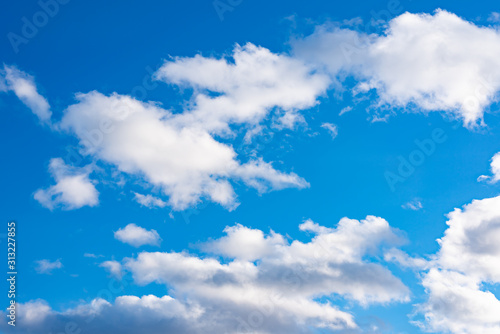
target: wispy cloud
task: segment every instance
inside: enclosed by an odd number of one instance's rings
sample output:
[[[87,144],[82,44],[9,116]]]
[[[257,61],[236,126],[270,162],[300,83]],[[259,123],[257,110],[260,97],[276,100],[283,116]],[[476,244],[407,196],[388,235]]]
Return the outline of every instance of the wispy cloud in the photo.
[[[331,134],[332,139],[334,139],[337,137],[338,133],[338,128],[335,124],[331,123],[324,123],[320,126],[325,129],[329,132],[330,136]]]
[[[412,211],[417,211],[423,208],[423,206],[420,200],[418,199],[414,199],[406,203],[401,206],[403,209],[414,210]]]
[[[35,261],[36,264],[35,269],[37,273],[42,274],[52,274],[52,273],[55,269],[59,269],[63,267],[63,265],[60,260],[60,259],[54,261],[46,260],[48,259],[45,259],[41,260]]]

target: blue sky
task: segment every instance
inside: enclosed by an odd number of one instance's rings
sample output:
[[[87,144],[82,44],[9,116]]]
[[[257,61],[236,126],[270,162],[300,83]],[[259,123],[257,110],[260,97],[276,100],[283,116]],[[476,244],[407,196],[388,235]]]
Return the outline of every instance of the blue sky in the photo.
[[[499,249],[494,241],[500,234],[500,154],[500,121],[497,111],[500,86],[500,16],[492,2],[367,1],[352,3],[317,1],[233,1],[135,2],[55,1],[9,3],[0,15],[0,94],[2,157],[1,220],[18,222],[18,328],[2,323],[0,330],[6,333],[60,333],[69,322],[85,333],[103,333],[110,331],[161,333],[165,332],[346,333],[496,333],[500,330]],[[270,309],[262,306],[264,297],[278,294]]]

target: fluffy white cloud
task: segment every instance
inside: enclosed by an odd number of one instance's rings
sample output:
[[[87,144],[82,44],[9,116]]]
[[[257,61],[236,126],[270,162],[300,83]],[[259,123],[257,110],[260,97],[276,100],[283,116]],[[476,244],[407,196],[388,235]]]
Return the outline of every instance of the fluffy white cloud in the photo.
[[[496,182],[500,181],[500,152],[499,152],[495,154],[491,160],[491,171],[492,175],[491,176],[481,175],[478,179],[478,181],[484,181],[486,180],[492,183],[496,183]]]
[[[425,317],[425,321],[416,322],[423,328],[435,332],[450,332],[455,334],[500,333],[500,300],[485,287],[485,283],[492,284],[500,284],[500,247],[498,241],[500,237],[500,196],[481,200],[476,200],[460,209],[456,209],[448,215],[448,223],[449,227],[446,231],[444,237],[439,240],[440,249],[431,262],[432,268],[422,276],[422,283],[428,294],[428,300],[417,308]]]
[[[99,266],[106,269],[109,273],[112,276],[118,279],[121,279],[123,274],[122,271],[122,266],[119,261],[109,260],[111,261],[106,261],[102,262]]]
[[[264,234],[261,230],[247,228],[247,227],[238,224],[231,227],[227,227],[223,230],[227,235],[216,240],[203,245],[203,249],[209,252],[222,255],[231,258],[236,258],[244,260],[253,261],[260,259],[274,252],[276,247],[280,245],[284,246],[286,242],[282,236],[271,231],[270,235],[266,236]]]
[[[77,95],[79,103],[69,106],[61,122],[61,128],[75,133],[85,148],[85,153],[112,164],[123,172],[141,177],[153,185],[160,187],[169,198],[168,203],[175,209],[182,210],[196,203],[203,197],[232,209],[238,204],[233,188],[228,179],[237,178],[260,190],[270,190],[291,187],[302,188],[308,186],[307,182],[293,173],[287,174],[274,170],[270,164],[257,160],[242,164],[236,160],[236,154],[231,146],[218,142],[205,130],[193,125],[185,124],[185,114],[173,114],[153,103],[144,103],[126,96],[117,95],[105,96],[97,92]]]
[[[225,257],[224,261],[202,255],[191,255],[186,252],[142,252],[134,258],[123,259],[123,267],[117,261],[105,261],[102,266],[121,275],[123,269],[130,271],[136,284],[158,283],[168,285],[169,295],[161,297],[151,296],[120,296],[112,302],[99,299],[62,311],[54,311],[42,300],[18,305],[19,318],[16,333],[33,333],[42,329],[48,332],[64,331],[69,322],[76,329],[97,334],[118,330],[122,333],[136,333],[140,331],[154,334],[167,332],[182,333],[314,333],[318,330],[338,330],[361,331],[352,314],[335,304],[335,299],[340,298],[365,306],[375,303],[407,302],[409,293],[407,287],[378,261],[381,247],[399,245],[404,240],[383,218],[369,216],[361,221],[343,218],[335,228],[325,227],[308,220],[299,226],[302,231],[313,234],[309,243],[296,240],[289,242],[281,235],[271,231],[268,235],[261,231],[237,225],[225,229],[226,236],[202,244],[202,248],[211,253]],[[2,322],[0,329],[10,334],[11,329]]]
[[[433,332],[450,332],[456,334],[474,334],[478,333],[493,334],[500,332],[500,302],[494,294],[482,288],[481,283],[472,277],[459,272],[433,268],[423,278],[423,285],[428,293],[428,299],[426,303],[418,306],[417,310],[425,315],[426,323],[417,323],[425,330],[429,330]]]
[[[55,261],[52,261],[45,259],[41,260],[39,260],[34,263],[36,263],[35,270],[37,273],[44,274],[51,274],[53,270],[62,268],[64,266],[63,265],[59,259]]]
[[[39,94],[33,77],[20,70],[13,66],[4,65],[3,70],[0,70],[0,91],[6,92],[11,91],[43,122],[50,123],[52,113],[51,113],[49,104],[45,98]]]
[[[159,207],[161,208],[166,207],[167,203],[160,199],[149,194],[145,195],[137,193],[134,192],[134,199],[140,204],[149,208]]]
[[[211,132],[218,133],[230,132],[229,124],[236,123],[244,123],[255,125],[264,119],[272,110],[277,108],[291,115],[283,119],[285,127],[292,127],[295,119],[296,111],[309,108],[316,104],[318,96],[325,93],[330,81],[326,75],[315,73],[300,60],[285,55],[275,54],[264,48],[249,43],[241,47],[237,45],[231,54],[232,62],[225,59],[208,58],[200,55],[188,58],[176,58],[172,61],[168,61],[158,70],[156,77],[169,83],[193,88],[193,106],[181,117],[180,121],[206,129]]]
[[[224,229],[227,235],[201,245],[204,250],[220,255],[233,260],[223,263],[213,258],[205,258],[184,253],[140,253],[137,258],[125,260],[125,268],[132,272],[135,281],[140,284],[161,283],[168,285],[176,296],[187,296],[189,300],[196,300],[203,306],[214,305],[231,313],[235,318],[253,310],[258,312],[272,307],[272,312],[265,312],[266,324],[271,318],[291,320],[298,325],[302,324],[333,329],[356,327],[353,317],[333,304],[316,302],[315,297],[337,295],[364,305],[397,301],[408,301],[408,289],[382,265],[366,259],[375,254],[383,244],[400,244],[402,240],[397,231],[390,228],[387,222],[381,218],[369,216],[365,220],[359,221],[345,218],[340,221],[337,228],[326,228],[309,221],[300,226],[302,230],[314,233],[313,240],[305,243],[296,240],[289,244],[283,236],[272,232],[267,236],[261,231],[238,225]],[[272,331],[264,326],[253,331],[265,333]]]
[[[482,123],[484,112],[490,104],[497,101],[497,94],[500,89],[500,60],[496,55],[500,53],[500,32],[494,27],[479,27],[449,12],[438,10],[434,15],[405,13],[391,20],[383,35],[369,35],[333,26],[319,26],[315,33],[294,43],[295,54],[300,58],[305,59],[319,67],[325,69],[337,80],[337,85],[346,76],[353,76],[359,80],[354,92],[359,93],[375,90],[379,98],[376,108],[396,107],[426,111],[443,111],[454,114],[463,120],[464,124],[469,127]]]
[[[87,166],[82,168],[78,168],[66,165],[61,158],[55,158],[50,160],[49,171],[57,183],[47,189],[39,189],[34,194],[34,198],[42,205],[52,210],[56,207],[61,206],[65,209],[71,210],[80,208],[84,206],[95,206],[99,203],[98,198],[99,194],[94,185],[89,178],[91,167]]]
[[[42,331],[48,333],[85,332],[97,334],[103,334],[118,331],[125,334],[144,332],[152,334],[159,334],[167,332],[178,333],[203,333],[201,326],[195,323],[202,320],[203,312],[195,305],[185,305],[169,296],[158,297],[151,295],[139,297],[126,295],[117,297],[113,303],[98,298],[74,308],[61,311],[54,311],[44,300],[38,300],[17,304],[17,319],[16,327],[9,326],[4,320],[0,325],[0,329],[5,333],[32,334]],[[6,312],[0,312],[4,318]],[[211,320],[205,319],[206,323]]]
[[[444,237],[439,240],[441,248],[438,254],[439,263],[442,267],[462,272],[468,275],[481,280],[495,282],[500,282],[500,267],[495,265],[500,259],[500,245],[498,241],[500,237],[500,196],[481,200],[475,200],[470,204],[466,205],[463,209],[456,209],[448,215],[449,219],[447,223],[449,227],[446,231]]]
[[[153,229],[149,231],[145,229],[134,224],[129,224],[124,228],[120,229],[114,233],[114,238],[122,242],[129,244],[135,247],[139,247],[144,245],[159,246],[162,240],[156,230]]]

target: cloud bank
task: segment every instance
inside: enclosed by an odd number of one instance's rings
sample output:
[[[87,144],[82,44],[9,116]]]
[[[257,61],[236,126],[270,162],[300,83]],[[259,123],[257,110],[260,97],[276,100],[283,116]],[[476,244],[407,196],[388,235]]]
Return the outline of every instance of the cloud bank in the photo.
[[[170,332],[189,333],[253,332],[258,333],[313,333],[315,329],[342,330],[358,330],[358,325],[353,314],[331,301],[321,301],[321,297],[337,297],[363,306],[409,301],[409,289],[376,259],[383,248],[400,245],[404,241],[398,230],[394,229],[382,218],[370,216],[361,221],[343,218],[335,228],[323,227],[309,220],[299,226],[301,230],[313,236],[309,243],[296,240],[288,242],[285,237],[272,231],[267,235],[262,231],[239,225],[227,227],[224,236],[200,245],[205,251],[215,256],[192,255],[186,252],[141,252],[136,257],[123,259],[122,264],[111,260],[101,265],[117,275],[123,269],[132,275],[134,283],[141,285],[155,283],[167,286],[170,294],[162,297],[150,296],[121,296],[112,301],[97,299],[65,311],[54,311],[43,301],[33,301],[19,306],[19,323],[26,332],[39,328],[57,332],[68,322],[93,333],[105,333],[111,329],[134,334],[139,330],[154,333]],[[30,319],[22,319],[27,313],[22,309],[30,309]]]

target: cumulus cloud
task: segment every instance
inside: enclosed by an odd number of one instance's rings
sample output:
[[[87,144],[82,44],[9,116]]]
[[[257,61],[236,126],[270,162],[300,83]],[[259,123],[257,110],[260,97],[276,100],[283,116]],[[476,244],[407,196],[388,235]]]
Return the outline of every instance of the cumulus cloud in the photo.
[[[183,116],[180,120],[215,133],[222,133],[230,131],[228,125],[234,123],[256,125],[266,117],[272,110],[277,108],[293,115],[298,110],[310,108],[316,104],[318,96],[324,94],[329,84],[330,80],[326,75],[315,73],[300,60],[284,55],[273,53],[267,49],[249,43],[243,46],[236,45],[231,56],[232,60],[224,59],[209,58],[199,55],[187,58],[179,57],[167,62],[158,70],[156,77],[169,83],[193,88],[193,105]],[[286,118],[290,122],[290,117]]]
[[[132,223],[123,228],[118,230],[114,233],[114,238],[124,243],[130,244],[134,247],[139,247],[144,245],[159,246],[162,240],[156,230],[153,229],[149,231]]]
[[[304,59],[327,71],[336,80],[338,87],[346,76],[353,76],[359,81],[353,91],[356,95],[374,90],[379,98],[375,105],[376,109],[397,108],[414,109],[418,111],[443,111],[454,115],[462,120],[466,126],[471,127],[482,123],[485,110],[497,100],[500,87],[500,62],[496,55],[500,53],[500,32],[494,27],[480,27],[444,10],[438,10],[433,14],[417,14],[405,13],[391,20],[382,35],[360,33],[352,29],[326,25],[318,27],[312,35],[294,42],[294,51],[298,58]]]
[[[52,176],[55,180],[56,184],[46,189],[39,189],[34,194],[34,198],[42,205],[51,210],[60,206],[67,210],[76,209],[86,206],[95,206],[99,203],[98,198],[99,194],[94,185],[89,178],[91,171],[91,166],[79,168],[66,165],[61,158],[55,158],[50,160],[49,169]]]
[[[220,238],[214,241],[204,244],[203,248],[207,251],[225,256],[231,258],[236,258],[250,261],[254,261],[270,254],[275,251],[276,246],[280,245],[284,246],[286,242],[282,236],[271,231],[270,235],[266,236],[262,230],[252,229],[238,224],[234,226],[229,226],[224,229],[226,236]]]
[[[105,269],[109,274],[117,279],[121,279],[123,274],[122,271],[122,266],[119,261],[109,260],[111,261],[106,261],[102,262],[99,266]]]
[[[40,274],[51,274],[53,270],[62,268],[63,264],[61,263],[60,259],[54,261],[46,260],[48,259],[43,259],[41,260],[35,261],[36,265],[35,267],[35,271]]]
[[[149,194],[145,195],[138,193],[134,193],[134,200],[143,206],[150,208],[158,207],[162,208],[166,206],[168,204],[165,202],[161,199],[153,196]]]
[[[438,240],[440,249],[432,261],[430,270],[422,274],[422,283],[428,295],[427,301],[418,306],[417,311],[425,316],[425,321],[416,321],[423,329],[435,332],[450,332],[455,334],[500,333],[500,301],[493,291],[488,291],[486,284],[500,285],[500,247],[498,243],[500,236],[500,196],[481,200],[476,200],[460,209],[456,209],[448,215],[448,227],[443,238]]]
[[[139,297],[126,295],[118,297],[112,303],[100,298],[95,299],[87,303],[83,303],[74,308],[58,311],[53,310],[45,301],[39,300],[23,303],[17,303],[17,319],[16,327],[9,326],[5,321],[0,324],[1,330],[5,333],[34,334],[41,331],[57,333],[70,331],[102,334],[119,331],[120,333],[129,334],[144,332],[155,334],[159,334],[167,332],[178,333],[203,333],[202,327],[196,323],[203,319],[203,315],[196,305],[185,305],[169,296],[158,297],[151,295]]]
[[[246,312],[272,306],[273,311],[266,315],[268,321],[286,318],[298,325],[302,324],[333,329],[353,328],[357,326],[351,314],[341,310],[333,304],[316,302],[316,297],[337,295],[364,305],[376,303],[401,302],[408,301],[408,288],[382,265],[368,260],[383,245],[399,244],[403,241],[396,230],[392,229],[383,218],[370,216],[361,221],[344,218],[340,221],[337,228],[326,228],[307,220],[300,229],[314,233],[312,241],[304,243],[298,240],[288,243],[283,236],[272,232],[268,235],[259,230],[238,225],[225,228],[226,236],[203,244],[201,249],[233,260],[227,262],[181,253],[141,253],[135,258],[126,259],[124,267],[132,273],[137,284],[162,283],[171,287],[176,296],[186,296],[191,300],[197,300],[203,305],[211,304],[231,312],[236,319]],[[270,332],[270,328],[264,327],[254,331]]]
[[[219,142],[207,131],[186,121],[185,114],[174,114],[153,103],[144,103],[127,96],[115,94],[108,96],[95,92],[76,95],[79,102],[68,107],[61,123],[61,128],[75,133],[84,148],[85,153],[115,166],[122,172],[144,178],[150,184],[160,187],[169,198],[168,202],[174,209],[181,210],[195,204],[203,197],[231,209],[238,205],[230,179],[242,180],[251,186],[263,191],[292,187],[301,188],[308,186],[307,182],[293,173],[287,174],[274,170],[270,164],[259,160],[252,160],[244,164],[238,161],[232,146]]]
[[[43,96],[39,94],[33,77],[13,66],[4,65],[3,70],[0,69],[0,91],[6,92],[11,91],[44,123],[50,123],[52,113],[51,113],[49,104]]]
[[[300,225],[300,230],[312,234],[309,242],[294,240],[290,242],[284,237],[272,231],[268,235],[260,230],[238,225],[225,228],[225,236],[203,243],[200,248],[218,257],[190,254],[186,252],[141,252],[136,257],[124,259],[122,268],[131,273],[135,283],[141,285],[153,283],[164,284],[169,288],[169,295],[161,297],[151,296],[120,296],[114,302],[97,299],[72,309],[59,312],[52,310],[45,302],[35,301],[20,305],[20,309],[27,306],[39,314],[31,321],[19,321],[19,331],[35,328],[58,332],[70,321],[85,330],[96,334],[119,330],[124,333],[135,333],[139,330],[151,333],[213,333],[236,332],[271,333],[312,333],[318,330],[360,330],[353,314],[337,305],[335,300],[339,298],[364,306],[394,302],[408,302],[409,289],[383,265],[378,255],[384,247],[394,247],[404,242],[398,230],[394,229],[382,218],[369,216],[362,220],[343,218],[336,227],[324,227],[309,220]],[[117,261],[107,261],[102,266],[115,271],[122,267]]]

